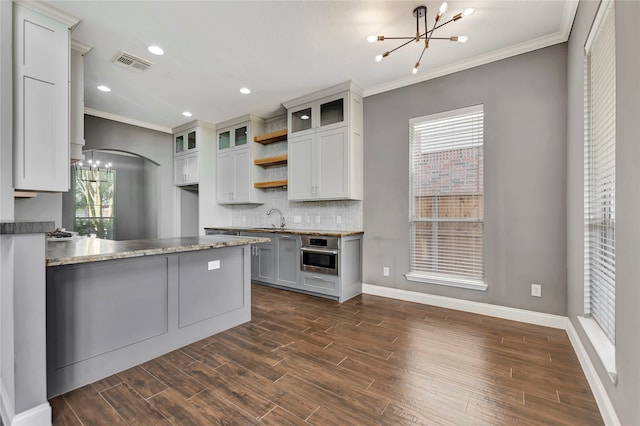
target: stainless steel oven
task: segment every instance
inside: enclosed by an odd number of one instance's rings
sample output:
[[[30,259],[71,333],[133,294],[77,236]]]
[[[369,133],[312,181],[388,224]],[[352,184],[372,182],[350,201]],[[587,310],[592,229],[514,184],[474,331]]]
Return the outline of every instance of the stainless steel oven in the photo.
[[[334,275],[338,275],[339,255],[339,238],[335,237],[327,237],[301,236],[301,270],[306,271]]]

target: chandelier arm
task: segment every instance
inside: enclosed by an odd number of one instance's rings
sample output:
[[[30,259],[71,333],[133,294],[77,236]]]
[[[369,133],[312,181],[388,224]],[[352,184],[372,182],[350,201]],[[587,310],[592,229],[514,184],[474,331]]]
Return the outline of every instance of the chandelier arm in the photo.
[[[424,54],[426,50],[426,47],[424,47],[420,56],[417,62],[419,64],[421,61]]]
[[[384,36],[384,40],[415,40],[415,37],[388,37]]]

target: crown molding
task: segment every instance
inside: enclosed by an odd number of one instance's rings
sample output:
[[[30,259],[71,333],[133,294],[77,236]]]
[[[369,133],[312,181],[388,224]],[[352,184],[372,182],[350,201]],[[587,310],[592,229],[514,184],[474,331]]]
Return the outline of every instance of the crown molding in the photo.
[[[15,3],[63,23],[72,29],[80,22],[80,19],[74,16],[53,7],[49,4],[39,0],[14,0]]]
[[[414,76],[412,75],[386,83],[367,88],[364,92],[364,97],[370,96],[400,88],[439,77],[479,66],[547,47],[567,41],[569,37],[577,9],[578,5],[578,0],[572,0],[565,3],[560,31],[550,34],[528,41],[464,60],[450,65],[432,69]]]
[[[122,116],[90,108],[85,107],[84,112],[85,114],[131,125],[161,132],[170,134],[174,134],[171,128],[155,124],[137,120]]]
[[[348,91],[348,90],[360,96],[363,96],[364,90],[360,85],[350,79],[349,81],[344,82],[297,98],[281,103],[287,109],[319,99],[343,92]]]
[[[213,124],[196,119],[182,125],[173,128],[172,131],[173,134],[188,130],[197,127],[205,127],[211,129],[215,131],[217,127]]]
[[[71,39],[71,46],[70,44],[71,49],[79,52],[83,56],[87,53],[93,48],[89,45],[74,39]]]

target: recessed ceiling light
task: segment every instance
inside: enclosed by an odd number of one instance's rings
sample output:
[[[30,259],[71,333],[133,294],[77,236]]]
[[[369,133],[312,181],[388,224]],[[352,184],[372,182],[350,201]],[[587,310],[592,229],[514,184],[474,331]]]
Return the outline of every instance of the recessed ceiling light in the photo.
[[[191,117],[192,115],[193,114],[188,111],[185,111],[181,114],[186,117]]]
[[[309,116],[305,114],[306,115],[302,115],[300,118],[303,120],[308,120],[310,117]]]
[[[164,54],[164,50],[158,46],[157,45],[153,45],[148,47],[148,51],[153,54],[156,55],[162,55]]]
[[[247,95],[245,94],[250,94],[251,92],[251,90],[249,88],[243,87],[241,88],[240,89],[240,93],[244,94]]]
[[[98,86],[97,85],[97,89],[104,92],[110,92],[111,90],[108,86],[102,85]]]

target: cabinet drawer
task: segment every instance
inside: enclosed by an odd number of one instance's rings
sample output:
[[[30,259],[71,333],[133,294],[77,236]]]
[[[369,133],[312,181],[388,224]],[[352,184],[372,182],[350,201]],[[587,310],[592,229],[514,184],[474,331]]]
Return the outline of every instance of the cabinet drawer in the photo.
[[[335,296],[339,295],[339,289],[340,277],[321,274],[307,273],[305,272],[301,274],[302,289],[313,292]]]

